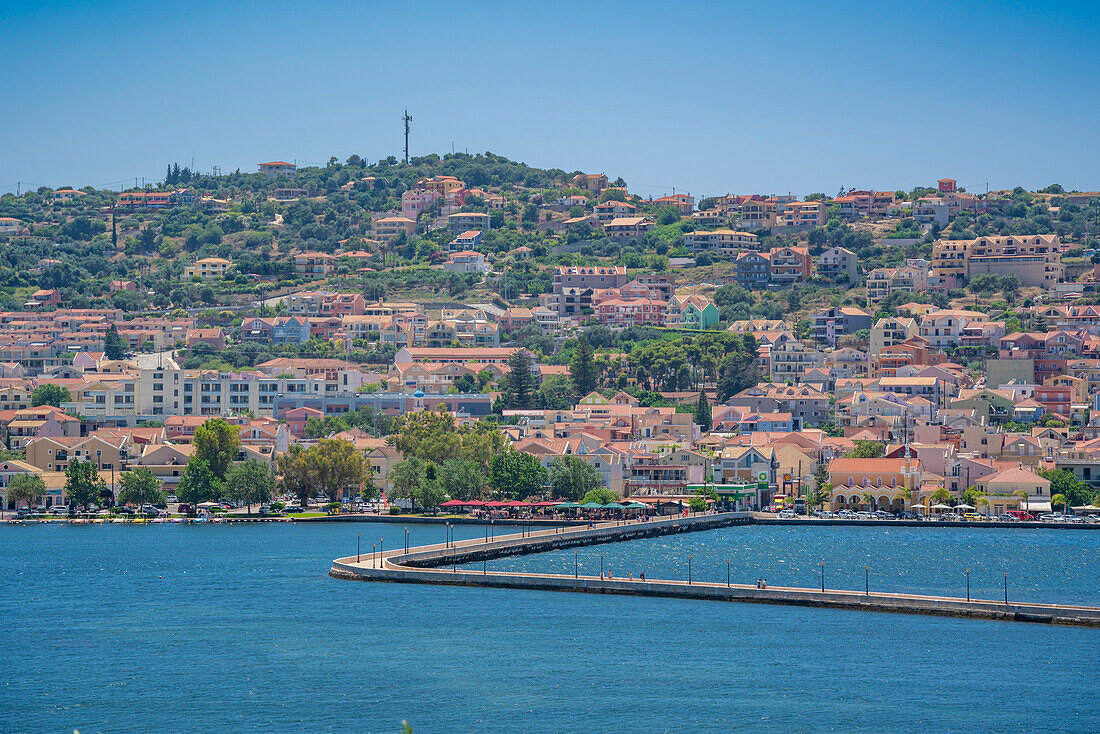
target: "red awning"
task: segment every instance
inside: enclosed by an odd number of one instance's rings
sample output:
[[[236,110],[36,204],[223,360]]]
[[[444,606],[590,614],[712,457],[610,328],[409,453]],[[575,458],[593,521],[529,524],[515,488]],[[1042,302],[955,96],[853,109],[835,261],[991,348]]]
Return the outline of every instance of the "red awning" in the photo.
[[[467,503],[460,500],[450,500],[443,503],[439,507],[458,507],[467,506]]]

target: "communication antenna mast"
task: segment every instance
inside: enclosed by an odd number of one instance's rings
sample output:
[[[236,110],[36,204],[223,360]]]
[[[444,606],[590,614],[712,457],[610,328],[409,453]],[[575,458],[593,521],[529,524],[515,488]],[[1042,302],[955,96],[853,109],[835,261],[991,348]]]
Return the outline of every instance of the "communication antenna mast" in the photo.
[[[404,154],[405,152],[405,163],[409,164],[409,142],[410,122],[412,121],[412,117],[408,113],[406,108],[403,118],[404,123],[405,145]]]

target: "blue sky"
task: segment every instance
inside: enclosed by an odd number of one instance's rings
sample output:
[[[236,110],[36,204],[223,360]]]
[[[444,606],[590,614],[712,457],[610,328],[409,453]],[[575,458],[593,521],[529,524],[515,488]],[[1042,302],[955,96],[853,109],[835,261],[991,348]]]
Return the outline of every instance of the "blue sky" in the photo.
[[[534,165],[620,174],[636,193],[834,192],[840,187],[908,188],[950,175],[972,191],[1016,185],[1100,189],[1100,3],[864,2],[519,3],[313,2],[218,3],[1,1],[0,14],[5,40],[0,49],[0,193],[25,185],[117,186],[135,178],[160,179],[168,162],[250,171],[261,161],[282,159],[314,164],[356,153],[372,160],[401,152],[403,108],[413,114],[412,153],[489,150]]]

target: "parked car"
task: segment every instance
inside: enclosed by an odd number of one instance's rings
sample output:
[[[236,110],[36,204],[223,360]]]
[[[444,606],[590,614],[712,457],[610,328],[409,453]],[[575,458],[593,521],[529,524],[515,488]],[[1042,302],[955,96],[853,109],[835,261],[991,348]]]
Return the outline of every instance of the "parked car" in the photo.
[[[868,511],[860,511],[854,514],[857,519],[875,519],[875,515]]]
[[[957,521],[961,519],[960,516],[954,513],[944,513],[938,518],[942,521]]]
[[[64,505],[55,505],[50,509],[50,513],[54,515],[67,515],[69,511],[68,507]]]
[[[193,505],[184,503],[178,506],[177,511],[181,514],[189,516],[192,516],[196,514],[196,510]]]
[[[299,513],[303,512],[303,508],[299,505],[288,505],[285,509],[286,512],[291,513]]]
[[[1020,521],[1015,516],[1011,514],[1005,513],[1006,514],[996,515],[993,519],[999,522],[1015,522]]]
[[[847,509],[843,509],[837,512],[837,517],[840,519],[856,519],[856,515],[857,514]]]
[[[1005,513],[1021,521],[1035,521],[1035,516],[1027,512],[1020,510],[1010,510]]]
[[[178,498],[175,494],[171,494],[167,496],[166,501],[169,503],[174,504],[179,502]]]
[[[963,520],[976,522],[986,520],[985,516],[977,513],[965,513],[963,516]]]
[[[883,510],[878,510],[873,513],[876,519],[880,519],[893,520],[897,518],[893,513]]]
[[[782,511],[777,515],[781,519],[796,519],[797,517],[796,513],[792,509],[787,509]]]

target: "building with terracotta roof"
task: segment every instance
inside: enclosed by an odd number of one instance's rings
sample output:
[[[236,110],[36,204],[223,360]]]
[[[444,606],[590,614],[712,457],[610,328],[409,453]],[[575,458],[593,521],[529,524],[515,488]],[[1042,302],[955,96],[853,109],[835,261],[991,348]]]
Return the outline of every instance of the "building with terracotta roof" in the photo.
[[[262,163],[258,164],[259,172],[272,179],[282,176],[295,177],[297,168],[296,164],[283,161],[271,161],[273,162]]]

